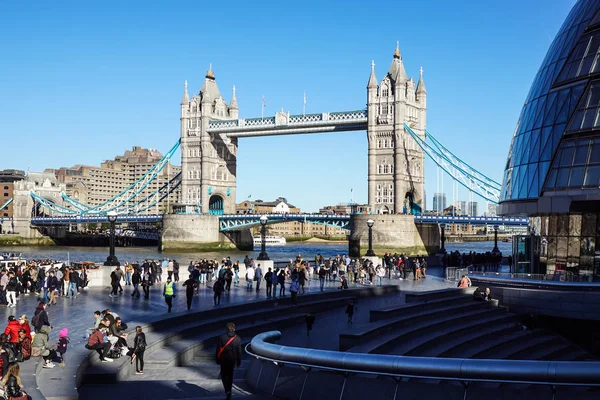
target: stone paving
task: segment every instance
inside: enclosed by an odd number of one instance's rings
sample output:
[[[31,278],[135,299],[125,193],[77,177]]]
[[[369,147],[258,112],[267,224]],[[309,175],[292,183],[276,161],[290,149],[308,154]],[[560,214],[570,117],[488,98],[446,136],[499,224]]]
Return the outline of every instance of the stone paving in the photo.
[[[116,298],[109,298],[109,288],[84,291],[76,299],[59,298],[57,305],[47,307],[49,319],[54,328],[50,336],[50,344],[55,344],[58,338],[58,330],[68,326],[71,346],[66,356],[66,366],[52,369],[41,369],[38,363],[39,359],[34,358],[22,364],[22,377],[25,390],[35,399],[78,399],[76,384],[77,368],[89,353],[85,346],[85,330],[93,325],[93,311],[109,308],[120,315],[130,328],[165,318],[168,316],[188,313],[185,303],[185,290],[179,282],[177,296],[174,301],[172,314],[168,314],[166,305],[162,296],[162,285],[154,286],[150,292],[150,299],[146,300],[143,296],[139,299],[131,299],[132,287],[123,285],[124,293]],[[267,299],[263,282],[260,293],[247,290],[245,281],[241,279],[239,287],[232,287],[232,291],[221,298],[221,305],[246,303]],[[399,285],[404,292],[434,290],[455,286],[437,278],[429,277],[423,281],[403,280],[384,280],[384,284],[394,283]],[[31,319],[38,300],[34,295],[21,296],[16,307],[12,308],[1,307],[0,311],[6,322],[9,315],[17,315],[25,314]],[[193,296],[192,311],[198,311],[214,308],[211,287],[202,287],[199,296]],[[309,291],[318,291],[319,281],[312,279],[310,283]],[[337,290],[337,284],[327,284],[326,290]],[[362,318],[362,306],[358,307],[356,318]],[[321,320],[316,320],[315,332],[320,331]]]

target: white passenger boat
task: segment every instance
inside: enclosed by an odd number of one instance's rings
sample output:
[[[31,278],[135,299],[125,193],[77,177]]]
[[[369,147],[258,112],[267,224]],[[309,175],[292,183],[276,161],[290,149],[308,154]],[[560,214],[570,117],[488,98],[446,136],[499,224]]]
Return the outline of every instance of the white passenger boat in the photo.
[[[284,237],[276,236],[265,236],[265,242],[266,246],[282,246],[286,245],[286,240]],[[253,238],[254,242],[254,245],[259,246],[263,245],[262,244],[261,236],[258,236]]]

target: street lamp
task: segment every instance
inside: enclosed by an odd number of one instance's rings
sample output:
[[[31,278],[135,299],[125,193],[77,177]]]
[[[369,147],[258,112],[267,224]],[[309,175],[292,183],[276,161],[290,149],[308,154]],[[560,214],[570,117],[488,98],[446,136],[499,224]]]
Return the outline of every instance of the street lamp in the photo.
[[[446,239],[445,236],[445,230],[446,224],[442,223],[441,225],[440,223],[441,233],[441,247],[440,251],[443,255],[444,254],[446,253],[445,244]]]
[[[266,252],[266,225],[268,220],[267,216],[264,215],[260,217],[261,231],[261,251],[257,259],[258,260],[269,260],[269,258]]]
[[[115,255],[115,223],[119,214],[115,211],[111,211],[107,213],[107,217],[110,224],[110,250],[109,255],[106,260],[104,264],[106,266],[116,266],[120,265],[119,261]]]
[[[495,225],[493,226],[494,230],[494,247],[492,253],[500,253],[498,246],[498,232],[499,226],[497,225]]]
[[[368,244],[369,244],[367,253],[366,254],[367,257],[373,257],[376,255],[375,254],[372,248],[372,228],[374,224],[374,222],[371,218],[367,221],[367,225],[369,229],[368,240]]]

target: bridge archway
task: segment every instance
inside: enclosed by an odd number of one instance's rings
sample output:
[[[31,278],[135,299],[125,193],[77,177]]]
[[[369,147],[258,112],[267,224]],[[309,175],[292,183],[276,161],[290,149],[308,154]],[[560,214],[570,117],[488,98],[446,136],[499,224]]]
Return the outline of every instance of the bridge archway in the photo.
[[[209,200],[209,214],[212,215],[223,215],[224,213],[224,198],[219,195],[212,195]]]

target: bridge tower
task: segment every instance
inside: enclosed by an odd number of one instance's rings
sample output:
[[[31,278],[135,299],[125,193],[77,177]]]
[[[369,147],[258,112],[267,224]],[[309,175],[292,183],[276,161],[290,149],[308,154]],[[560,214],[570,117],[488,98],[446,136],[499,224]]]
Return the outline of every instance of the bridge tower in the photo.
[[[181,106],[181,128],[182,182],[180,203],[179,207],[186,213],[200,212],[207,214],[219,215],[225,213],[235,213],[236,183],[236,158],[238,146],[237,138],[230,138],[223,134],[211,134],[207,133],[209,121],[214,120],[238,119],[238,107],[234,87],[231,101],[229,106],[221,96],[211,65],[206,74],[204,82],[198,94],[189,98],[186,80]]]
[[[372,212],[401,214],[405,212],[414,214],[421,213],[421,204],[424,204],[424,153],[404,129],[405,122],[420,136],[425,137],[426,117],[426,91],[421,68],[419,79],[416,85],[412,77],[407,77],[398,45],[394,52],[392,63],[387,73],[378,86],[373,61],[367,88],[368,134],[368,202]]]

